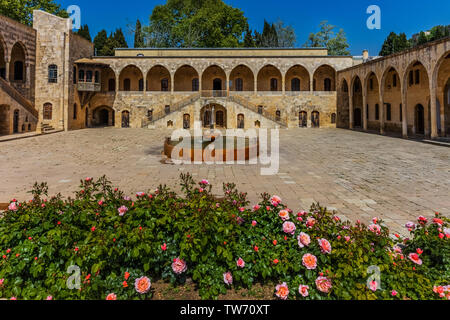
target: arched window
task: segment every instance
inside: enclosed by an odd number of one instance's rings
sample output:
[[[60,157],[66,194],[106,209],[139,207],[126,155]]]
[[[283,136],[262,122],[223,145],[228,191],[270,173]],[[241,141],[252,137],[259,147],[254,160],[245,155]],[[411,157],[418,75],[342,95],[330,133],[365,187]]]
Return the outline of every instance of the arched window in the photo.
[[[43,119],[46,120],[52,120],[52,104],[50,103],[45,103],[43,107]]]
[[[85,82],[85,74],[84,70],[79,70],[78,75],[78,81],[81,82]]]
[[[278,110],[276,112],[276,121],[280,121],[281,119],[281,112],[282,111]]]
[[[331,116],[331,122],[332,124],[336,124],[336,113],[332,113]]]
[[[113,92],[115,91],[116,85],[116,80],[112,78],[110,80],[109,78],[108,85],[108,91]]]
[[[271,91],[278,91],[278,80],[275,78],[271,78],[270,81],[270,85]]]
[[[193,80],[192,78],[192,91],[197,92],[195,91],[199,91],[199,80],[198,78],[194,78]]]
[[[77,118],[77,104],[74,104],[73,107],[73,119],[76,120]]]
[[[124,79],[124,91],[130,91],[131,87],[131,82],[129,78],[125,78],[127,79]]]
[[[330,91],[332,90],[331,85],[331,79],[327,78],[325,79],[324,80],[324,91]]]
[[[163,91],[167,92],[169,88],[169,83],[168,79],[162,79],[161,82],[161,91]]]
[[[55,65],[49,65],[48,68],[48,82],[51,83],[57,83],[58,77],[58,67]]]
[[[238,114],[237,119],[237,128],[240,129],[244,129],[245,125],[244,120],[245,119],[244,114]]]
[[[17,81],[23,81],[24,79],[24,65],[22,61],[15,61],[14,64],[14,80]]]
[[[239,78],[235,79],[236,92],[237,91],[243,91],[243,82],[242,78]]]
[[[190,129],[190,114],[184,114],[183,117],[183,129]]]
[[[291,80],[291,91],[300,91],[300,79],[296,78],[295,78]]]
[[[347,81],[344,81],[343,84],[343,92],[348,92],[348,86]]]

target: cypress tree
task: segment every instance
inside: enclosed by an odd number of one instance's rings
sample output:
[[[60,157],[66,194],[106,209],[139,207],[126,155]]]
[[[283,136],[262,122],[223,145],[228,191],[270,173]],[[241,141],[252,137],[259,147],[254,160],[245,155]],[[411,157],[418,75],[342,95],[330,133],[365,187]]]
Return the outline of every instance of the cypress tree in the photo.
[[[141,24],[139,20],[136,21],[135,33],[134,44],[134,48],[140,48],[144,47],[144,41]]]

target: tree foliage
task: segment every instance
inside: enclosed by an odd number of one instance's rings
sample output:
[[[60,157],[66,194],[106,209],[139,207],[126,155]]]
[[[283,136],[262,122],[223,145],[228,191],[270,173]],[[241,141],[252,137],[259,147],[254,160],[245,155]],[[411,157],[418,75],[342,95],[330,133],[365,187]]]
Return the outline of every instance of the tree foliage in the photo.
[[[135,35],[134,40],[134,48],[141,48],[145,46],[144,42],[144,38],[142,32],[142,28],[141,24],[139,20],[137,20],[134,32]]]
[[[32,17],[33,10],[42,10],[47,12],[61,17],[68,18],[68,14],[66,10],[62,9],[60,5],[54,2],[54,0],[0,0],[0,14],[11,18],[24,24],[32,26],[33,20],[33,15]]]
[[[341,28],[337,34],[334,32],[335,26],[329,25],[327,21],[322,21],[319,26],[321,30],[316,33],[310,33],[307,42],[303,45],[306,47],[319,47],[328,48],[328,55],[348,55],[351,53],[348,51],[349,45],[346,36],[345,32]]]
[[[91,39],[89,28],[87,24],[82,26],[81,26],[79,30],[76,32],[74,33],[82,37],[91,42],[92,42],[92,37]]]
[[[152,47],[239,47],[243,40],[243,36],[248,26],[247,19],[241,10],[227,5],[221,0],[168,0],[166,4],[156,6],[153,11],[150,17],[150,24],[143,29],[145,42]]]
[[[94,39],[94,45],[96,52],[96,56],[114,56],[114,50],[117,48],[128,48],[128,46],[123,33],[121,29],[117,29],[114,33],[112,33],[108,37],[106,30],[101,30]]]

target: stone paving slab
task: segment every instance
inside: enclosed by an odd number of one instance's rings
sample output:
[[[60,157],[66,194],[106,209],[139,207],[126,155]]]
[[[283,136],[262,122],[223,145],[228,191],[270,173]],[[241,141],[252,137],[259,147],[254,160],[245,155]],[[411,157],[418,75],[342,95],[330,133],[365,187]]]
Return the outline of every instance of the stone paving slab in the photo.
[[[336,209],[340,215],[353,221],[357,219],[367,222],[374,216],[385,218],[391,227],[398,228],[408,221],[413,220],[420,214],[431,216],[436,210],[450,217],[450,148],[413,141],[339,129],[292,129],[280,131],[280,172],[273,176],[261,176],[260,165],[183,165],[163,164],[161,154],[164,138],[170,135],[169,131],[159,130],[101,128],[59,133],[12,141],[0,142],[0,202],[7,202],[14,197],[24,201],[31,197],[28,193],[35,181],[48,181],[51,195],[60,192],[66,196],[71,195],[77,188],[81,179],[88,176],[98,177],[104,174],[115,184],[131,194],[140,191],[154,190],[160,183],[168,185],[176,191],[181,191],[178,185],[180,173],[191,172],[197,180],[205,178],[214,184],[213,192],[222,195],[222,182],[235,182],[243,192],[247,192],[252,203],[257,201],[261,193],[266,192],[279,195],[293,210],[306,209],[316,200],[322,205]]]

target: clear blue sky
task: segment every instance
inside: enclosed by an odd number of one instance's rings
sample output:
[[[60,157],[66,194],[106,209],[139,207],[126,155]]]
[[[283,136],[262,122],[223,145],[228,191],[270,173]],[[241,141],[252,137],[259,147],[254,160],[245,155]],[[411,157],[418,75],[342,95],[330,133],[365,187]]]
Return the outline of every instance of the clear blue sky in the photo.
[[[436,25],[443,24],[450,24],[450,0],[311,0],[225,0],[226,3],[243,10],[245,15],[248,19],[251,28],[261,31],[264,19],[273,22],[280,19],[294,27],[297,35],[297,46],[302,46],[305,42],[309,33],[317,31],[319,23],[323,20],[327,20],[331,24],[345,30],[352,55],[361,55],[363,49],[368,49],[371,55],[377,55],[386,36],[392,31],[406,33],[408,37],[422,30],[427,30]],[[133,36],[128,31],[127,25],[133,25],[138,18],[143,24],[147,24],[154,5],[165,4],[166,0],[130,0],[122,1],[100,0],[55,0],[65,8],[73,3],[81,8],[82,18],[82,24],[89,24],[92,38],[102,29],[106,29],[109,33],[117,27],[122,27],[129,45],[133,46]],[[381,30],[369,30],[366,26],[366,21],[369,16],[366,12],[367,7],[374,4],[381,7]]]

